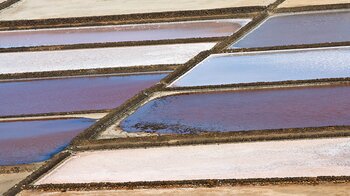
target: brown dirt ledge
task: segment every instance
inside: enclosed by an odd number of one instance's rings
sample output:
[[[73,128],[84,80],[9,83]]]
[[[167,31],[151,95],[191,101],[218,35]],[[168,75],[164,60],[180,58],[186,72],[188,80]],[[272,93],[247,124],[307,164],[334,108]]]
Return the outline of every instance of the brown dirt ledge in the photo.
[[[174,64],[170,64],[166,65],[165,64],[161,65],[157,65],[125,67],[107,68],[89,69],[71,70],[57,71],[35,72],[20,73],[12,74],[0,74],[0,82],[9,82],[13,81],[14,82],[19,81],[24,79],[27,80],[50,79],[64,78],[71,77],[81,77],[94,76],[98,77],[109,76],[128,75],[147,74],[152,74],[161,73],[165,72],[168,73],[176,69],[180,65]]]
[[[313,185],[325,183],[350,183],[350,176],[320,176],[318,177],[306,177],[284,178],[264,178],[242,179],[225,179],[221,180],[211,179],[196,180],[176,181],[166,181],[144,182],[116,183],[93,183],[71,184],[49,184],[33,186],[34,185],[28,186],[25,188],[27,189],[46,191],[77,191],[100,190],[117,190],[145,189],[166,188],[186,188],[209,187],[232,186],[255,185],[285,185],[294,184]]]
[[[99,43],[78,44],[64,45],[58,45],[42,46],[24,47],[4,48],[0,48],[0,53],[15,52],[19,52],[42,51],[46,51],[63,50],[80,49],[95,48],[118,47],[127,47],[136,46],[159,45],[176,44],[191,43],[214,42],[218,42],[225,38],[225,36],[221,37],[198,38],[171,39],[159,40],[134,41],[117,42]]]
[[[93,139],[80,141],[69,147],[71,149],[75,151],[86,151],[95,150],[112,149],[135,148],[155,147],[164,146],[196,145],[220,143],[233,143],[248,142],[265,141],[286,140],[311,139],[337,137],[350,137],[350,126],[328,126],[326,127],[312,127],[300,128],[278,129],[246,131],[228,132],[205,132],[180,135],[174,134],[140,137],[117,138],[113,139],[105,139],[95,140]]]
[[[0,10],[7,8],[12,5],[20,1],[21,0],[7,0],[1,3],[0,4]]]

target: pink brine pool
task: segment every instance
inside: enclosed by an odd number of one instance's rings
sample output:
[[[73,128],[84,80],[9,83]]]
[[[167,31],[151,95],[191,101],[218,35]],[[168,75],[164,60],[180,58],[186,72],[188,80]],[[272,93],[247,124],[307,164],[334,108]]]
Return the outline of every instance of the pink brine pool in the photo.
[[[95,120],[84,118],[77,118],[75,119],[45,120],[24,121],[0,122],[0,165],[5,165],[26,164],[36,162],[44,161],[50,158],[55,154],[59,152],[67,146],[72,138],[95,122]]]
[[[211,93],[168,96],[151,101],[139,109],[121,123],[121,127],[128,132],[176,133],[222,132],[258,130],[289,128],[320,127],[325,126],[346,125],[350,125],[350,90],[350,86],[328,86],[324,87],[291,88],[263,90],[251,90],[231,92]]]
[[[115,108],[142,90],[155,84],[165,76],[165,74],[148,74],[144,75],[115,76],[103,77],[87,77],[44,80],[39,80],[15,82],[0,82],[0,116],[6,116],[28,114],[34,114],[60,112],[84,111],[91,110],[102,110]]]
[[[137,41],[164,40],[194,38],[223,37],[233,34],[250,21],[250,19],[221,19],[219,20],[211,20],[163,23],[137,24],[128,25],[108,26],[77,27],[73,28],[40,29],[36,30],[6,31],[0,32],[0,47],[6,48],[57,45],[85,44],[90,43],[103,43],[114,42]]]

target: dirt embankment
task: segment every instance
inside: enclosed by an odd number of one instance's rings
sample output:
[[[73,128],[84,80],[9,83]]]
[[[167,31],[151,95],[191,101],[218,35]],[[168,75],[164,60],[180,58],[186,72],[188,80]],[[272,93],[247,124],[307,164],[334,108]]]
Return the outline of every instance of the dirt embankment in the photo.
[[[180,188],[165,188],[145,189],[119,190],[103,190],[81,191],[72,191],[60,192],[50,191],[44,192],[40,190],[25,190],[20,193],[21,196],[44,195],[48,194],[56,196],[89,195],[93,196],[95,195],[110,196],[108,195],[126,196],[131,194],[135,196],[154,195],[159,196],[164,195],[192,195],[196,196],[207,195],[207,194],[219,196],[220,195],[236,195],[240,196],[251,195],[270,195],[275,196],[287,194],[290,195],[308,195],[312,196],[325,195],[333,195],[346,196],[350,191],[350,183],[320,183],[322,184],[304,185],[292,185],[288,184],[284,185],[277,185],[255,186],[226,186],[212,187]]]

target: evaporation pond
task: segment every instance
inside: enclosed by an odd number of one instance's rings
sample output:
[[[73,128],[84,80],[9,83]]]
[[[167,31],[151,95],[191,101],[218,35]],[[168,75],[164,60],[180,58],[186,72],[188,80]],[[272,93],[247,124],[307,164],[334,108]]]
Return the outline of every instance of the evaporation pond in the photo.
[[[174,87],[217,85],[263,82],[272,82],[292,80],[303,80],[350,77],[350,47],[336,47],[334,48],[310,49],[287,50],[268,52],[253,52],[229,54],[221,54],[213,55],[204,60],[183,76],[170,85]]]
[[[195,38],[219,37],[228,36],[236,32],[250,21],[250,19],[223,19],[219,20],[192,21],[184,22],[160,23],[109,26],[102,26],[84,27],[66,28],[44,29],[28,30],[4,31],[0,32],[0,48],[23,47],[56,45],[84,44],[89,43],[103,43],[112,42],[135,41],[160,40]]]
[[[122,129],[127,132],[138,132],[175,133],[217,132],[241,131],[292,128],[317,127],[343,125],[350,125],[350,86],[326,86],[322,87],[289,88],[277,89],[252,90],[210,93],[179,95],[169,96],[152,100],[121,122]]]
[[[293,14],[279,14],[271,17],[242,39],[231,46],[233,48],[267,47],[289,45],[310,44],[334,42],[342,42],[350,40],[350,11],[329,11],[327,12],[312,12]]]
[[[0,165],[6,165],[25,164],[44,161],[50,158],[55,154],[59,152],[68,145],[72,138],[95,122],[93,119],[81,118],[74,119],[44,120],[22,121],[0,122]]]
[[[62,79],[38,80],[14,82],[0,82],[0,116],[47,113],[58,112],[64,112],[111,109],[120,105],[128,99],[132,97],[142,90],[155,84],[167,74],[147,74],[145,75],[140,75],[118,76],[70,78]]]
[[[195,43],[177,44],[155,45],[120,47],[96,48],[60,50],[48,51],[7,52],[0,53],[0,74],[10,74],[32,72],[65,71],[70,70],[100,69],[109,68],[130,67],[134,66],[167,65],[182,64],[193,58],[199,53],[205,50],[208,50],[215,46],[216,42],[209,42],[207,43]]]

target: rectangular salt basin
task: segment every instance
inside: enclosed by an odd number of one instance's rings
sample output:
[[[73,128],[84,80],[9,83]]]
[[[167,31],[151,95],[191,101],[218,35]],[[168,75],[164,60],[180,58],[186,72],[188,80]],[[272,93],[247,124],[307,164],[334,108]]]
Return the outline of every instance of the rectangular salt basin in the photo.
[[[24,81],[16,82],[0,82],[0,116],[28,114],[33,114],[57,112],[67,112],[78,111],[95,110],[112,109],[122,104],[128,99],[132,97],[142,90],[153,85],[167,75],[165,74],[148,74],[144,75],[113,76],[99,77],[89,77],[43,80]]]
[[[111,26],[76,27],[72,28],[38,29],[34,30],[8,31],[4,31],[0,32],[0,47],[4,48],[19,47],[41,46],[56,45],[84,44],[91,43],[101,43],[114,42],[133,41],[162,40],[192,38],[203,38],[228,36],[238,31],[242,27],[248,23],[251,19],[223,19],[219,20],[192,21],[184,22],[158,23]]]
[[[125,67],[147,65],[172,64],[183,64],[195,56],[202,51],[210,49],[217,43],[195,43],[191,44],[176,44],[164,45],[144,46],[124,47],[104,48],[86,49],[64,50],[50,51],[28,52],[20,52],[0,53],[0,74],[35,72],[53,71],[72,70],[89,69],[108,68]]]
[[[312,44],[334,42],[341,42],[350,41],[350,11],[325,11],[321,12],[309,12],[294,14],[278,14],[269,18],[254,30],[237,42],[232,45],[231,48],[243,48],[266,47],[290,45],[308,44]]]
[[[350,0],[306,0],[308,1],[302,0],[287,0],[278,6],[278,8],[286,8],[297,7],[308,6],[325,5],[339,4],[350,3]]]
[[[196,0],[179,0],[175,1],[171,0],[144,0],[141,2],[138,0],[108,0],[110,1],[102,0],[58,0],[60,1],[52,0],[24,0],[17,3],[13,6],[0,12],[0,20],[26,20],[37,19],[60,18],[95,16],[117,15],[160,12],[177,11],[185,11],[200,10],[215,9],[236,7],[259,6],[266,6],[276,1],[277,0]]]
[[[165,134],[182,134],[208,132],[226,132],[291,128],[317,127],[343,125],[350,126],[350,86],[340,86],[307,87],[299,88],[288,88],[257,90],[248,90],[224,92],[192,94],[168,96],[156,99],[149,102],[121,122],[121,128],[127,132],[143,132]]]
[[[307,80],[314,79],[337,78],[350,77],[350,47],[337,47],[333,48],[307,49],[258,52],[223,54],[212,55],[197,65],[191,70],[175,81],[169,86],[176,87],[199,86],[212,85],[219,85],[245,83],[266,82],[272,82],[294,80]]]
[[[112,182],[116,183],[150,181],[174,181],[189,180],[212,179],[233,179],[303,177],[332,176],[345,176],[350,175],[350,138],[333,138],[329,139],[305,140],[278,141],[249,143],[224,144],[169,147],[161,147],[145,149],[132,149],[85,152],[81,152],[74,155],[65,161],[55,169],[34,184],[38,185],[42,184],[83,183]]]
[[[67,146],[72,138],[85,129],[94,124],[96,120],[84,118],[77,118],[75,119],[43,120],[25,121],[0,122],[0,165],[7,165],[26,164],[44,161],[50,158],[55,154],[59,152]]]

